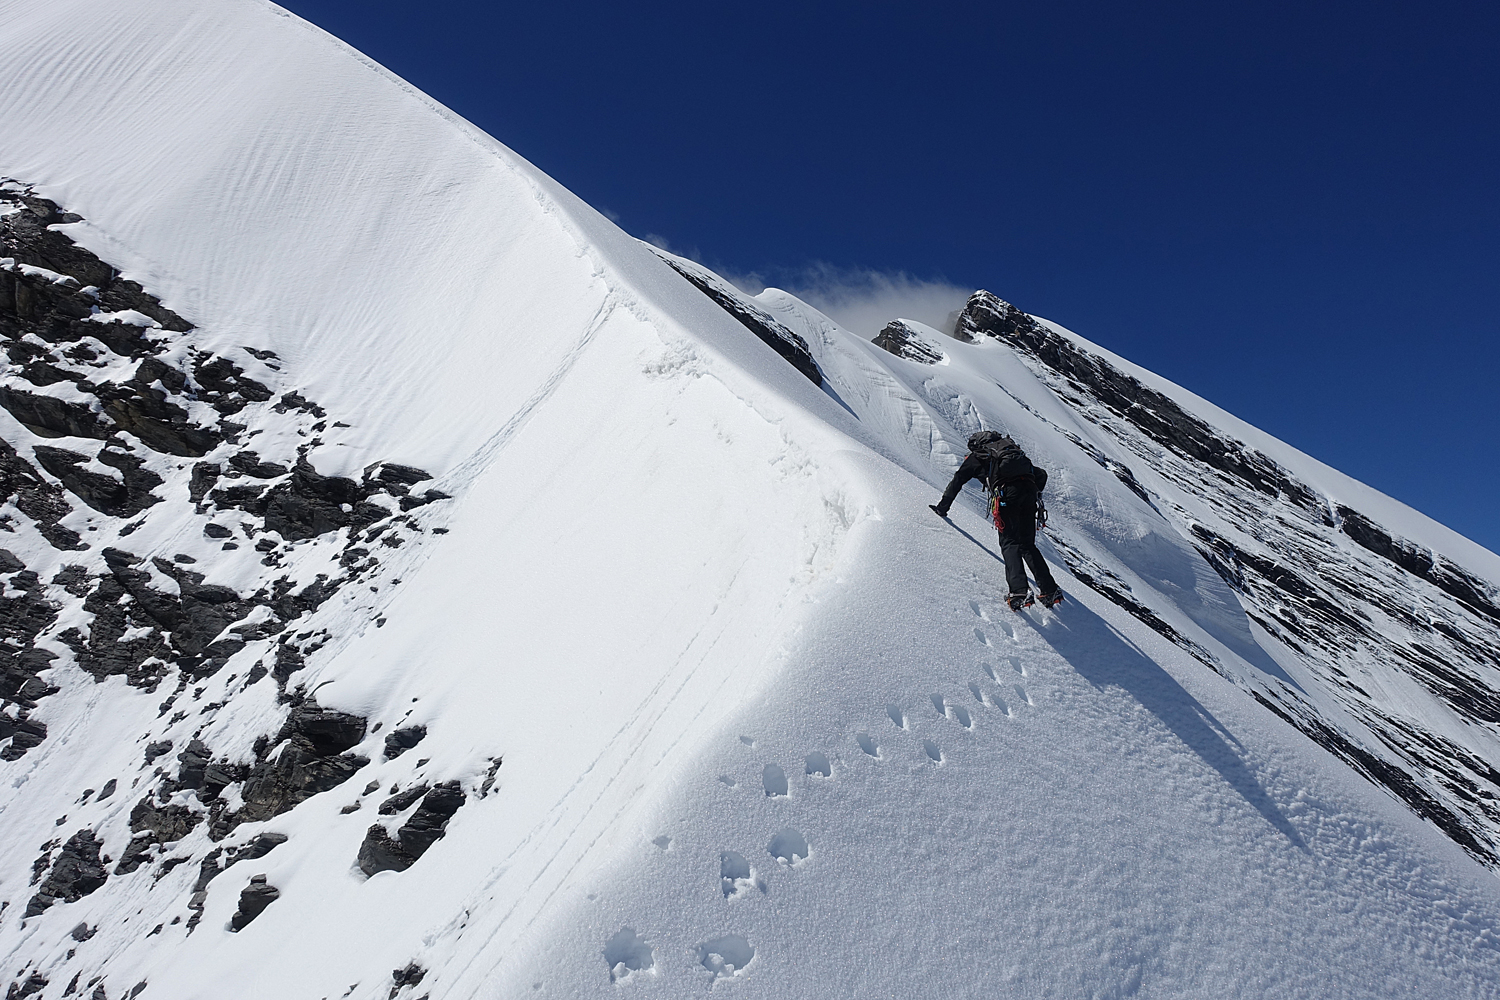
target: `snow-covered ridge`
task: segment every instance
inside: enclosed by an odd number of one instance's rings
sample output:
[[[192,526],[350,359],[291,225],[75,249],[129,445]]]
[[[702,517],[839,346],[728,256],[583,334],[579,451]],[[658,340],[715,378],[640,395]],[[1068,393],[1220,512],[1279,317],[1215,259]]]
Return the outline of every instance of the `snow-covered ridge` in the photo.
[[[897,317],[874,345],[781,291],[746,297],[717,274],[636,242],[521,158],[317,29],[266,3],[62,2],[0,6],[0,40],[17,70],[0,80],[3,265],[0,437],[10,499],[0,513],[7,750],[1,777],[0,938],[13,992],[37,998],[617,996],[746,995],[1489,997],[1500,980],[1500,887],[1479,863],[1495,849],[1485,762],[1496,758],[1485,702],[1494,557],[1121,359],[982,293],[965,316],[971,344]],[[979,427],[1004,427],[1052,472],[1046,552],[1070,598],[1056,613],[1004,611],[993,535],[972,496],[943,523],[926,510]]]

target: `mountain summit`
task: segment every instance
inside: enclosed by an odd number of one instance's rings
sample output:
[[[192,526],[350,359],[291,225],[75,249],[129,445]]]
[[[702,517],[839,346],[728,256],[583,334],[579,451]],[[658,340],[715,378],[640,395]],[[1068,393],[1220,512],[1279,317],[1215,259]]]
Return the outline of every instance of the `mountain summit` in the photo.
[[[0,947],[11,998],[120,998],[694,996],[720,988],[754,997],[1493,997],[1500,989],[1499,557],[1058,325],[978,290],[948,333],[896,316],[872,343],[776,288],[750,297],[707,268],[636,241],[515,154],[325,33],[266,2],[64,1],[5,10],[0,181],[0,583]],[[1043,550],[1069,600],[1012,614],[982,496],[963,493],[946,522],[929,510],[978,429],[1004,430],[1050,473]]]

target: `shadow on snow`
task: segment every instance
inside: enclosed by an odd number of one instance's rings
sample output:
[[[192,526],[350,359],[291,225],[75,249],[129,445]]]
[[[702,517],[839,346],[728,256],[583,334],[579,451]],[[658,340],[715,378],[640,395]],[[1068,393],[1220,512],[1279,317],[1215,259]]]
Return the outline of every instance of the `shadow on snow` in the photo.
[[[1310,852],[1305,842],[1254,777],[1237,752],[1240,742],[1200,703],[1169,674],[1087,608],[1076,601],[1067,605],[1066,621],[1059,617],[1051,627],[1041,628],[1028,616],[1021,616],[1096,689],[1117,688],[1130,694],[1211,767],[1276,829],[1301,851]]]

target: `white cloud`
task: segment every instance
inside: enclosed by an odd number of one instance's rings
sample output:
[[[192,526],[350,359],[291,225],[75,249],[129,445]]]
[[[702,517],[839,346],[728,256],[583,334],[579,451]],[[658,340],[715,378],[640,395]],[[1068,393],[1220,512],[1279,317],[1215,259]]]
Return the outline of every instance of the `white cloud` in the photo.
[[[973,290],[941,279],[921,279],[904,272],[888,272],[817,264],[800,271],[776,276],[778,285],[822,311],[851,332],[873,338],[891,319],[904,318],[918,321],[946,332],[951,330],[950,316],[962,307]],[[753,274],[730,277],[739,288],[756,295],[768,285],[763,275]]]

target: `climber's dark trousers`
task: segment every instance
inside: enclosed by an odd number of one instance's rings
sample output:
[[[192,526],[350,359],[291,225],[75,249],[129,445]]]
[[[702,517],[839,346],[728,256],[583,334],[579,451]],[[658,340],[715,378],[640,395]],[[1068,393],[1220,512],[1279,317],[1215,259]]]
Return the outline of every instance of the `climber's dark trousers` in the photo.
[[[1035,543],[1035,510],[1008,510],[1004,515],[1005,527],[999,534],[999,542],[1004,563],[1009,594],[1026,594],[1029,590],[1025,568],[1029,566],[1040,594],[1048,594],[1057,590],[1057,585]]]

